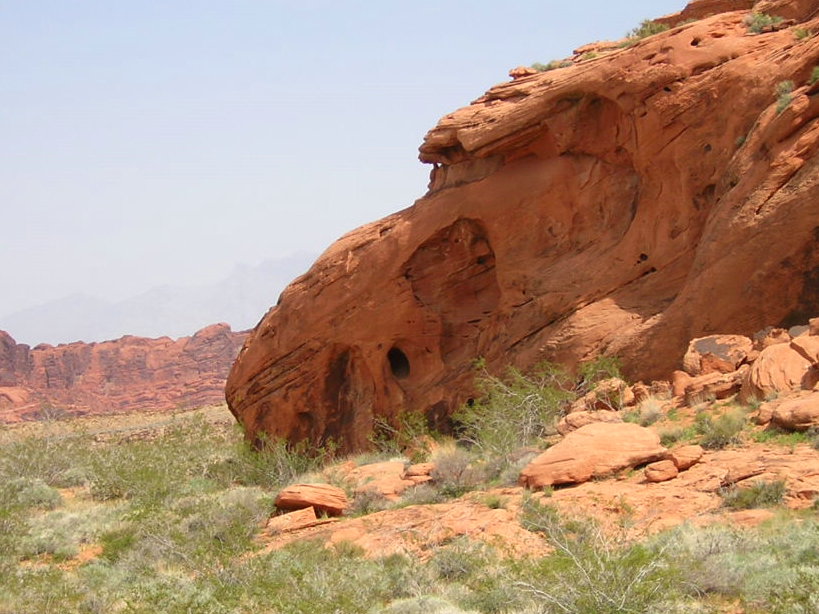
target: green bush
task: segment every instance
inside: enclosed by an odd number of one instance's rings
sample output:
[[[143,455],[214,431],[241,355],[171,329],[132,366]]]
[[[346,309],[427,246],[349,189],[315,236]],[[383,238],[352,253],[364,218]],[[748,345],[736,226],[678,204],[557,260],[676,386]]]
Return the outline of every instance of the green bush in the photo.
[[[627,33],[627,37],[633,39],[642,39],[669,30],[669,25],[659,23],[652,20],[643,20],[640,25]]]
[[[715,419],[703,412],[699,413],[696,418],[696,430],[701,435],[700,444],[704,449],[722,449],[730,445],[740,443],[742,431],[748,422],[744,412],[737,410],[724,413]]]
[[[812,70],[810,79],[809,80],[809,84],[812,85],[819,81],[819,66],[814,66]]]
[[[776,107],[777,113],[781,113],[789,106],[792,101],[792,93],[795,87],[793,80],[786,80],[777,84],[776,89],[777,101],[777,105]]]
[[[555,548],[555,553],[539,562],[533,577],[520,581],[516,584],[537,602],[543,603],[549,612],[568,612],[580,614],[612,614],[626,612],[655,612],[668,611],[671,603],[682,597],[678,572],[666,557],[664,549],[627,542],[622,535],[618,538],[608,537],[600,527],[589,521],[564,521],[554,509],[531,499],[523,506],[524,519],[529,529],[542,533]]]
[[[783,21],[783,18],[778,16],[772,16],[767,14],[754,12],[744,18],[744,22],[750,32],[757,34],[760,34],[766,28],[778,24]]]
[[[553,60],[546,64],[538,62],[533,63],[530,67],[539,72],[545,72],[561,68],[569,67],[573,65],[572,61],[564,60]]]
[[[46,484],[43,480],[36,478],[23,477],[10,480],[0,485],[0,501],[7,505],[19,506],[23,508],[39,508],[49,510],[56,508],[62,503],[62,498],[59,492]]]
[[[380,456],[381,460],[409,453],[413,462],[420,462],[424,461],[429,452],[428,442],[432,437],[432,433],[428,425],[426,417],[420,412],[405,412],[398,416],[394,425],[382,418],[376,418],[370,440]]]
[[[529,376],[510,368],[505,378],[495,377],[484,371],[477,381],[477,387],[482,396],[471,404],[464,405],[453,417],[460,426],[460,436],[478,451],[482,458],[487,461],[499,458],[511,460],[512,454],[520,448],[540,443],[543,437],[554,434],[557,420],[568,401],[574,397],[572,380],[564,370],[554,364],[542,363]]]
[[[439,451],[433,458],[435,466],[431,474],[436,488],[445,498],[455,498],[477,488],[486,478],[485,472],[476,463],[475,457],[465,450],[456,447],[452,449]]]
[[[804,40],[812,36],[812,31],[806,28],[799,27],[794,29],[793,33],[796,40]]]
[[[595,387],[595,385],[604,380],[612,378],[622,379],[621,367],[619,359],[615,357],[603,356],[596,357],[596,359],[582,363],[578,366],[578,382],[575,387],[578,394],[587,392]]]
[[[786,486],[784,480],[777,480],[773,481],[758,481],[748,487],[727,489],[721,492],[725,506],[736,509],[748,509],[773,506],[782,503],[786,490]]]

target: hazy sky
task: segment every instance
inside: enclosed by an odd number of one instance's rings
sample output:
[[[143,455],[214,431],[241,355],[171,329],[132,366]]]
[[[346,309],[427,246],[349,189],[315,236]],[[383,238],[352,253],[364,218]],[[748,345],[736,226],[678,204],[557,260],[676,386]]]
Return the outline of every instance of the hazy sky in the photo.
[[[510,67],[568,56],[573,48],[596,39],[619,38],[643,19],[681,10],[685,0],[576,0],[572,2],[473,0],[350,1],[338,0],[124,1],[0,0],[0,315],[77,292],[118,300],[160,284],[206,284],[224,277],[237,262],[253,263],[299,251],[320,251],[344,232],[411,204],[426,188],[429,168],[416,160],[422,137],[442,115],[467,104],[494,84],[507,80]]]

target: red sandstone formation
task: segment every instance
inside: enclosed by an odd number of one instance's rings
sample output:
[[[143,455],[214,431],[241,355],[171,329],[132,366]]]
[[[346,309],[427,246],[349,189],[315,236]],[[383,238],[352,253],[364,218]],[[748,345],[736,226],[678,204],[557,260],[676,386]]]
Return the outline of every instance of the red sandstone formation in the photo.
[[[193,407],[222,402],[226,375],[247,334],[233,331],[225,324],[217,324],[202,329],[192,336],[176,340],[166,337],[155,339],[126,336],[117,340],[88,344],[80,342],[55,346],[42,344],[32,348],[15,342],[7,333],[0,331],[0,421],[11,421],[38,416],[44,407],[52,406],[57,410],[84,414],[149,409],[171,409],[179,407]]]
[[[819,86],[808,83],[814,66],[819,63],[819,37],[796,38],[792,26],[755,36],[744,23],[751,1],[698,0],[666,23],[700,19],[572,66],[527,76],[496,86],[469,106],[445,116],[421,145],[421,160],[434,165],[428,194],[408,209],[351,232],[329,248],[307,274],[295,281],[250,336],[229,377],[226,394],[232,411],[250,432],[319,443],[333,437],[351,448],[365,447],[375,416],[391,418],[406,410],[424,411],[432,424],[440,423],[471,395],[471,362],[480,355],[495,372],[512,363],[524,368],[544,359],[573,364],[603,353],[621,356],[629,376],[647,380],[667,376],[679,365],[689,339],[718,332],[749,335],[771,323],[787,327],[819,312],[819,121]],[[764,1],[754,9],[790,19],[800,28],[819,32],[818,0]],[[776,99],[776,85],[789,79],[796,85],[786,106]]]

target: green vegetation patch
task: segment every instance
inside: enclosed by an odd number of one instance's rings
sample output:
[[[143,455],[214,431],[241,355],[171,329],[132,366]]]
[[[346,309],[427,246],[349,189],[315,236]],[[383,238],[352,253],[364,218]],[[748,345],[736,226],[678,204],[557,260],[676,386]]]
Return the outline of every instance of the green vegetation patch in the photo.
[[[726,506],[736,509],[748,509],[775,506],[781,504],[786,493],[786,484],[782,479],[773,481],[758,481],[747,487],[726,489],[721,493]]]
[[[627,33],[627,37],[631,39],[641,39],[658,34],[665,31],[669,30],[669,26],[652,20],[643,20],[641,24]]]
[[[762,33],[766,28],[777,25],[783,21],[783,18],[779,16],[774,16],[767,14],[754,12],[744,18],[744,22],[750,32],[756,34]]]

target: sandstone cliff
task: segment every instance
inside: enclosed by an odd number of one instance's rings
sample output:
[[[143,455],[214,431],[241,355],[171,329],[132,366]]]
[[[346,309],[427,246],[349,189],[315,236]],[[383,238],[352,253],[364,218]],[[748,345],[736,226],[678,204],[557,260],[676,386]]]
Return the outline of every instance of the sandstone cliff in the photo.
[[[545,359],[573,364],[602,353],[620,356],[629,375],[636,378],[666,377],[678,366],[689,339],[715,332],[750,334],[773,322],[786,327],[819,313],[819,157],[819,84],[811,84],[812,70],[819,62],[819,36],[801,34],[819,31],[819,1],[758,1],[754,10],[784,17],[784,22],[755,35],[745,22],[752,2],[699,0],[677,15],[662,18],[668,25],[697,19],[626,47],[599,45],[600,54],[577,53],[568,67],[530,75],[494,87],[469,106],[445,116],[423,141],[420,160],[434,165],[427,195],[405,210],[349,233],[329,248],[307,274],[296,280],[251,334],[228,379],[227,398],[232,411],[254,437],[261,432],[294,440],[342,440],[350,449],[365,445],[375,416],[391,417],[405,410],[422,410],[432,423],[440,423],[471,394],[471,361],[481,355],[495,371],[510,363],[525,367]],[[777,84],[792,80],[793,91],[776,98]]]
[[[153,339],[128,336],[112,341],[86,344],[81,342],[53,346],[42,344],[33,348],[16,342],[6,333],[0,330],[0,421],[10,421],[41,416],[44,409],[84,414],[150,409],[171,409],[179,407],[193,407],[222,402],[226,375],[246,335],[242,332],[232,332],[227,324],[217,324],[202,329],[192,336],[174,340],[168,337]]]

